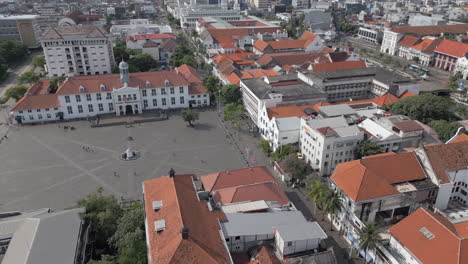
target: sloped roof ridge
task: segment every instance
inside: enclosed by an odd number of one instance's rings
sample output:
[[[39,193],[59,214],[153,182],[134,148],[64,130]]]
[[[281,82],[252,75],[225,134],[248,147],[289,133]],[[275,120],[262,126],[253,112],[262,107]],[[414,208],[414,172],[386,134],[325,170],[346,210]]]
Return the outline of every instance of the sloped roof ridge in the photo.
[[[362,174],[362,177],[360,177],[359,187],[357,191],[356,198],[355,196],[355,201],[358,201],[361,193],[361,188],[363,188],[363,184],[362,184],[364,180],[364,177],[366,177],[368,170],[368,168],[362,164],[362,159],[360,159],[358,165],[359,166],[363,168],[364,170]]]
[[[175,201],[177,206],[176,207],[182,223],[183,225],[185,227],[184,218],[181,211],[181,206],[179,202],[179,197],[180,191],[177,190],[177,185],[173,179],[171,182],[174,186],[175,192]],[[179,239],[176,249],[172,255],[170,260],[169,262],[170,264],[176,255],[175,253],[177,252],[183,240],[181,239]],[[175,176],[177,176],[176,174]]]

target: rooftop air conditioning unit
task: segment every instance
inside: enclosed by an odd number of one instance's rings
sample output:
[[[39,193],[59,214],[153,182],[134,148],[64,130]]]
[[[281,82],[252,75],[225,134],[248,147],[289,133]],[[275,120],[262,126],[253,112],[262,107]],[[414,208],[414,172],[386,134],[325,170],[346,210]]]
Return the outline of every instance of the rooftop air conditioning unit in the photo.
[[[162,204],[162,200],[157,200],[159,201],[154,201],[152,202],[152,206],[154,211],[157,211],[162,208],[163,202]]]
[[[158,220],[154,222],[155,230],[157,232],[159,232],[164,231],[166,226],[165,221],[163,218],[162,220]]]

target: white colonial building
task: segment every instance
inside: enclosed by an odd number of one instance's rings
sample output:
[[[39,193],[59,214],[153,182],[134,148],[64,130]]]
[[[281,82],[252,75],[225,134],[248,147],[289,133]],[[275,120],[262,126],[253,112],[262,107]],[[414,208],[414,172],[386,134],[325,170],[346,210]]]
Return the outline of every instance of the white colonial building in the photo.
[[[100,26],[80,26],[50,27],[46,29],[41,39],[41,44],[44,51],[46,62],[46,70],[50,77],[63,76],[70,74],[77,75],[94,75],[111,73],[115,64],[112,45],[107,32]]]
[[[139,114],[146,110],[184,108],[201,106],[210,104],[208,93],[195,69],[186,65],[180,66],[174,70],[153,72],[129,73],[127,63],[121,62],[119,66],[120,74],[114,74],[90,76],[80,76],[70,77],[60,84],[55,94],[49,92],[49,80],[43,80],[32,86],[13,108],[11,113],[15,120],[21,123],[33,123],[65,119],[86,118],[98,115],[115,113],[116,115]]]

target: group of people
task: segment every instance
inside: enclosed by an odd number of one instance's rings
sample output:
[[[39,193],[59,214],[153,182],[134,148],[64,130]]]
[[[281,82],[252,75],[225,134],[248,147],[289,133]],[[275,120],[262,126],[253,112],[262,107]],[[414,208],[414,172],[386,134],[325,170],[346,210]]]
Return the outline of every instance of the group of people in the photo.
[[[82,147],[84,151],[85,150],[87,152],[94,152],[94,150],[88,146],[84,146]]]

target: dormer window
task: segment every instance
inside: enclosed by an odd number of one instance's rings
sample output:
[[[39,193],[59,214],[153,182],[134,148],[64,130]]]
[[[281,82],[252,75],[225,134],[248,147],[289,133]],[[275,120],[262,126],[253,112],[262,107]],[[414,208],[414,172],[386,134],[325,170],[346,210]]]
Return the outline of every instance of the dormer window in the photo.
[[[152,206],[154,211],[157,211],[162,208],[163,205],[162,200],[157,200],[159,201],[154,201],[152,202]]]
[[[160,220],[154,221],[154,225],[155,229],[156,232],[160,232],[165,230],[165,225],[166,227],[165,220],[164,219]]]
[[[82,85],[79,86],[79,91],[82,92],[86,91],[85,90],[85,87]]]
[[[151,86],[151,82],[150,81],[146,81],[146,87],[150,87]]]
[[[170,81],[169,80],[165,80],[165,85],[168,86],[170,85]]]
[[[105,85],[104,84],[100,84],[100,89],[101,91],[105,91],[106,89]]]

